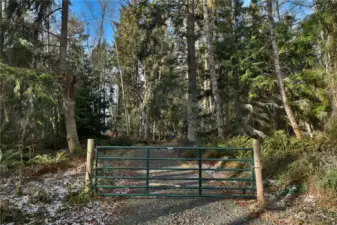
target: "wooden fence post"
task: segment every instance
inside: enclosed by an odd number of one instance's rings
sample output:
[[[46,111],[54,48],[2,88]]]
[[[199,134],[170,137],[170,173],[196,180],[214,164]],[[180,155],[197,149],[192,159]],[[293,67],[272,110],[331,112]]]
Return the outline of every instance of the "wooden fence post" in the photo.
[[[257,198],[259,204],[262,205],[264,204],[263,182],[262,175],[261,153],[261,151],[260,140],[256,139],[253,140],[254,156],[254,165],[256,182]]]
[[[92,177],[93,165],[94,147],[94,139],[88,139],[87,142],[87,153],[86,168],[85,183],[85,187],[86,191],[92,191],[93,186],[92,183]]]

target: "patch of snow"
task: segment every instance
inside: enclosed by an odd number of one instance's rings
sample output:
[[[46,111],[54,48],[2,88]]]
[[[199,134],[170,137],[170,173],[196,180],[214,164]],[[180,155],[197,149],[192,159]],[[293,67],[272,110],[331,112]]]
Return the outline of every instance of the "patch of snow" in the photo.
[[[313,196],[312,195],[308,195],[304,197],[303,201],[306,203],[316,204],[315,203],[315,201]]]
[[[74,176],[66,176],[63,174],[49,174],[42,177],[41,181],[32,180],[23,183],[22,186],[23,196],[17,196],[16,191],[16,185],[20,179],[16,178],[4,179],[0,182],[6,187],[1,189],[2,200],[8,200],[16,208],[21,210],[30,220],[27,224],[36,224],[37,222],[45,224],[97,224],[110,224],[114,223],[116,215],[116,204],[115,202],[107,204],[107,203],[96,200],[90,202],[85,206],[70,206],[63,202],[69,191],[77,191],[84,187],[84,176],[80,175]],[[52,202],[30,201],[37,197],[38,190],[45,191],[50,198]],[[121,189],[119,193],[126,193],[130,191],[129,189]],[[7,223],[11,225],[16,223]]]

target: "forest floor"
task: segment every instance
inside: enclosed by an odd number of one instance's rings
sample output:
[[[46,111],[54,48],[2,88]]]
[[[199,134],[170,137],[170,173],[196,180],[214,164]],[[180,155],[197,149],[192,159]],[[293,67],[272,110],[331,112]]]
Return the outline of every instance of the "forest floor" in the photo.
[[[336,224],[337,214],[316,210],[315,197],[308,195],[299,197],[295,199],[288,196],[278,199],[276,195],[267,193],[266,197],[275,203],[268,209],[260,210],[256,207],[255,200],[227,200],[196,198],[167,198],[163,199],[151,198],[134,198],[130,199],[124,198],[96,197],[89,200],[81,198],[81,193],[84,183],[84,160],[73,160],[74,167],[66,170],[20,180],[23,188],[17,190],[19,179],[15,177],[9,177],[1,179],[0,200],[2,224],[118,224],[122,225],[147,224],[155,225],[168,224],[187,224],[214,224],[226,224],[230,225],[239,224]],[[153,176],[196,178],[198,173],[192,173],[161,171],[154,171]],[[153,156],[176,156],[176,152],[172,150],[154,150]],[[116,154],[139,156],[144,153],[137,150],[131,150]],[[168,167],[187,166],[168,163],[163,166],[162,161],[156,165]],[[128,185],[129,180],[120,180],[114,185]],[[150,185],[168,185],[159,180]],[[127,188],[122,190],[114,190],[122,193],[131,193]],[[179,185],[192,184],[187,181],[180,181]],[[143,185],[134,181],[134,185]],[[131,166],[142,166],[137,164]],[[125,174],[131,176],[135,174]],[[162,193],[162,189],[157,192]]]

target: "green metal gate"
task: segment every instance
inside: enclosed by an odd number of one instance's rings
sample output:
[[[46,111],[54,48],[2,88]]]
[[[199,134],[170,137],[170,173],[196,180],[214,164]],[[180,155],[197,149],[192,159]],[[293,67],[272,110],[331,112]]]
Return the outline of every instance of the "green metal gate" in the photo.
[[[125,196],[134,197],[138,196],[147,197],[153,196],[158,197],[201,197],[224,198],[255,198],[255,184],[253,150],[252,148],[226,148],[204,147],[175,147],[153,146],[96,146],[95,151],[95,165],[93,173],[95,194],[101,196]],[[204,157],[205,151],[219,152],[219,151],[230,154],[236,151],[240,151],[243,158],[226,158]],[[158,171],[177,171],[178,175],[184,172],[192,173],[194,177],[163,177],[153,176],[152,172]],[[204,176],[208,172],[232,172],[232,175],[244,173],[248,173],[248,177],[238,177],[234,176],[228,177],[214,177]],[[164,161],[184,162],[195,163],[195,167],[165,167],[163,164]],[[163,182],[178,181],[185,182],[187,181],[196,182],[196,185],[154,185],[150,183],[158,180]],[[179,152],[191,151],[195,153],[190,157],[172,157],[161,154],[170,150],[172,155],[180,156]],[[225,167],[220,167],[216,168],[209,166],[206,167],[204,163],[220,162],[225,163]],[[122,152],[133,151],[131,156],[113,156],[117,152]],[[226,167],[228,162],[235,162],[240,165],[237,167]],[[138,162],[141,166],[124,165],[124,162]],[[120,184],[131,180],[137,182],[143,182],[143,184]],[[159,162],[158,166],[150,166],[153,161]],[[196,193],[180,193],[183,191],[196,191]],[[231,186],[233,182],[237,186]],[[209,194],[209,191],[217,192]],[[171,193],[172,189],[177,192]],[[134,155],[142,155],[135,157]],[[162,189],[165,193],[161,193]],[[116,174],[117,172],[123,174]]]

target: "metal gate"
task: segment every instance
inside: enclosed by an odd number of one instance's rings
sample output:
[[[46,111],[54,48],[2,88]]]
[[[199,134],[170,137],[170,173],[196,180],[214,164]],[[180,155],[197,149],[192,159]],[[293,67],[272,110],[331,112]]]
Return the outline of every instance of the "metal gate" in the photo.
[[[95,165],[93,173],[95,194],[101,196],[126,196],[133,197],[137,196],[148,197],[152,196],[159,197],[201,197],[224,198],[255,198],[255,184],[253,150],[252,148],[226,148],[204,147],[175,147],[153,146],[96,146],[95,151]],[[220,152],[227,156],[219,158],[211,157],[213,154],[204,155],[211,151],[215,155]],[[164,176],[156,175],[156,173],[162,173],[164,171],[177,174],[164,174]],[[233,157],[235,152],[239,151],[241,157]],[[163,184],[159,182],[172,182],[175,184]],[[176,184],[172,181],[186,182],[181,184]],[[223,165],[213,165],[220,162]],[[188,177],[184,177],[183,174],[188,174]],[[186,156],[186,152],[191,152],[190,154]],[[164,162],[169,162],[167,167]],[[231,173],[224,177],[225,173]],[[216,176],[217,173],[222,176]]]

